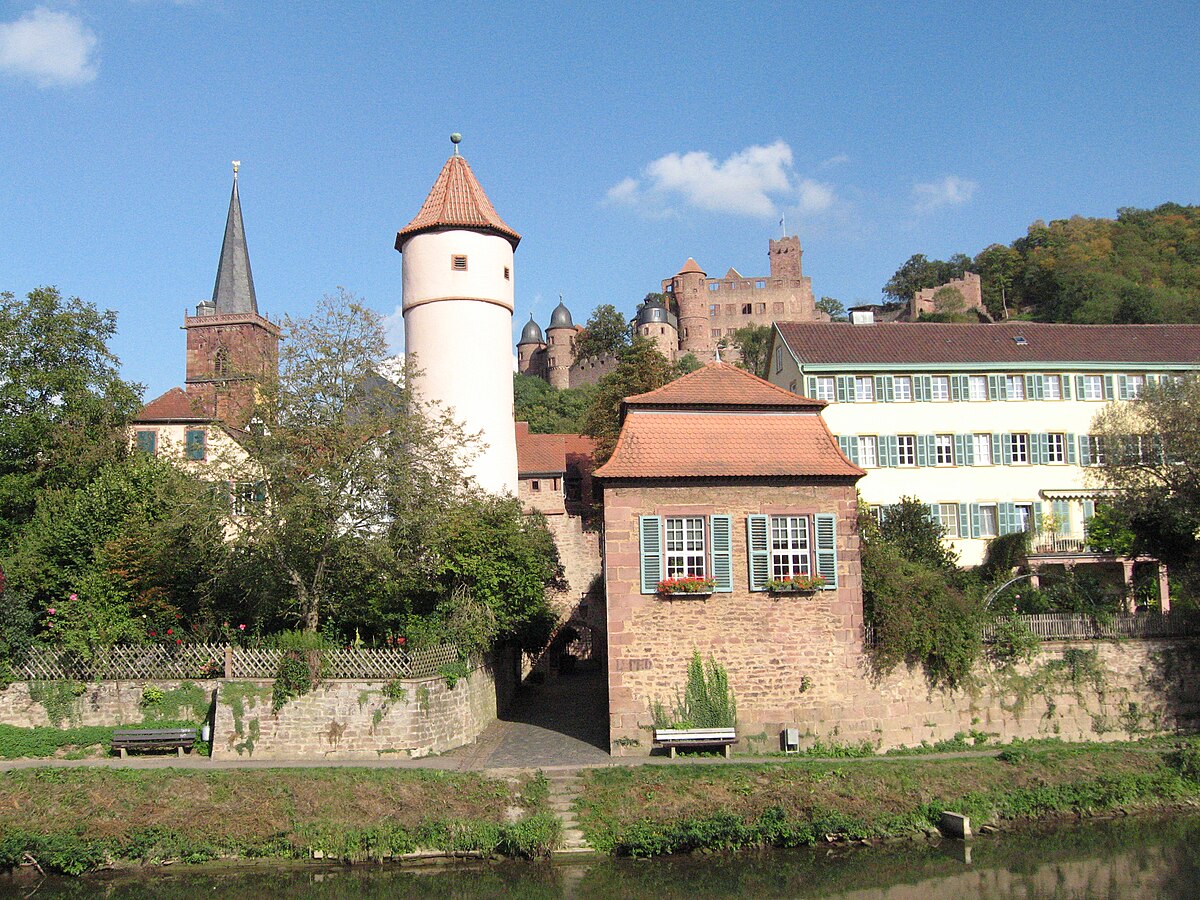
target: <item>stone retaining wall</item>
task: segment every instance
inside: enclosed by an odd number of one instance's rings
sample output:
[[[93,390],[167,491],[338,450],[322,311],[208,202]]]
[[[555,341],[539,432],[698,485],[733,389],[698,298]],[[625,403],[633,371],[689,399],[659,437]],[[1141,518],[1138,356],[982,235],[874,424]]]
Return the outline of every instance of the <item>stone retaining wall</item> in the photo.
[[[512,693],[506,667],[501,667],[499,691],[491,666],[483,666],[450,688],[443,677],[399,680],[404,695],[394,700],[384,696],[385,681],[325,681],[305,696],[289,701],[277,714],[271,710],[272,681],[223,681],[219,687],[212,756],[263,759],[377,759],[395,754],[412,758],[441,753],[472,742],[496,718],[499,693],[501,707]]]
[[[167,691],[177,690],[185,682],[177,681],[102,681],[82,685],[83,692],[67,705],[61,727],[80,726],[111,726],[142,723],[144,714],[141,704],[144,689],[152,685]],[[30,695],[58,686],[64,691],[71,682],[14,682],[0,692],[0,723],[23,727],[54,726],[45,704]],[[201,689],[205,698],[202,708],[190,710],[193,715],[184,714],[183,718],[201,719],[206,713],[217,685],[216,681],[197,681],[192,683]]]

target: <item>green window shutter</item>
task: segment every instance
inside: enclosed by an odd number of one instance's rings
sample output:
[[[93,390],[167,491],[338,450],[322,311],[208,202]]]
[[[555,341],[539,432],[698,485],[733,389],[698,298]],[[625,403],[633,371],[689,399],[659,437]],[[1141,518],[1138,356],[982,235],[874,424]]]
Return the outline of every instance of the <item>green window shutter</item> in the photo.
[[[995,401],[1002,399],[1001,392],[1002,382],[1000,376],[992,374],[987,376],[988,386],[988,400]]]
[[[186,439],[185,450],[187,459],[192,460],[204,460],[205,454],[206,435],[204,430],[200,429],[191,429],[186,432]]]
[[[955,461],[956,465],[971,465],[970,454],[971,456],[971,440],[969,435],[956,434],[954,439],[955,449]]]
[[[715,584],[715,592],[731,592],[733,588],[732,553],[732,517],[728,515],[712,515],[710,519],[710,529],[712,553],[712,573]]]
[[[958,519],[959,537],[964,538],[969,537],[971,533],[969,504],[964,503],[958,503]]]
[[[749,579],[749,586],[751,591],[763,591],[770,574],[769,523],[769,518],[765,515],[747,515],[747,536]]]
[[[921,376],[914,376],[914,399],[917,401],[927,402],[931,401],[932,393],[932,376],[923,375]]]
[[[1091,447],[1088,434],[1078,435],[1078,449],[1079,451],[1078,458],[1080,466],[1089,466],[1091,463],[1091,458],[1090,451]]]
[[[1024,378],[1025,382],[1025,391],[1026,399],[1031,400],[1038,400],[1042,399],[1040,392],[1041,385],[1040,376],[1027,374]]]
[[[1061,376],[1061,382],[1062,396],[1064,400],[1072,399],[1071,386],[1071,377],[1065,374]]]
[[[1033,511],[1033,529],[1035,534],[1041,534],[1043,526],[1043,520],[1042,505],[1040,501],[1035,501],[1032,503]]]
[[[825,579],[825,590],[835,589],[838,584],[836,534],[837,517],[833,514],[815,514],[814,519],[816,558],[816,572]]]
[[[1114,380],[1112,375],[1105,375],[1103,378],[1103,398],[1107,401],[1111,401],[1115,399]]]
[[[1056,522],[1056,530],[1059,535],[1069,535],[1071,526],[1070,515],[1070,502],[1065,500],[1054,500],[1052,504],[1053,508],[1053,512]]]
[[[149,455],[153,455],[156,453],[157,439],[157,433],[154,431],[138,431],[136,434],[136,445],[138,450]]]
[[[859,440],[858,436],[850,436],[850,452],[849,456],[852,462],[856,465],[859,463]]]
[[[1002,450],[1001,463],[1004,465],[1012,465],[1012,436],[1008,432],[1001,435]]]
[[[1030,433],[1028,442],[1029,462],[1032,466],[1042,464],[1043,457],[1042,454],[1042,443],[1046,436],[1044,434]]]
[[[998,503],[998,533],[1001,535],[1012,533],[1016,530],[1016,519],[1015,504],[1008,502]]]
[[[1076,446],[1077,448],[1076,435],[1068,433],[1064,436],[1064,441],[1066,457],[1066,462],[1071,465],[1075,465],[1077,461]]]
[[[663,561],[662,520],[656,516],[639,516],[641,569],[641,594],[653,594],[657,592],[659,582],[663,580]]]
[[[890,376],[884,376],[884,383],[886,396],[884,398],[884,402],[894,402],[895,398],[894,383],[894,377],[889,375]]]
[[[898,466],[898,438],[894,435],[886,435],[880,437],[879,443],[880,449],[880,462],[881,466],[894,467]]]
[[[852,379],[848,376],[837,376],[836,381],[836,392],[837,402],[842,403],[854,402],[854,389]]]
[[[916,449],[916,465],[920,467],[932,465],[928,457],[926,441],[926,435],[917,435],[915,441]]]
[[[815,398],[817,391],[817,382],[816,378],[812,376],[808,376],[806,380],[807,390],[806,395],[811,398]]]
[[[887,376],[874,376],[874,389],[876,402],[888,402],[886,386]]]
[[[1085,381],[1083,375],[1076,375],[1075,377],[1076,397],[1081,400],[1084,399],[1085,394],[1084,385]]]
[[[255,503],[261,503],[266,501],[266,485],[265,481],[259,481],[254,483],[254,491],[253,495]]]
[[[940,524],[940,505],[936,503],[927,504],[929,520],[935,524]]]
[[[838,437],[839,447],[851,462],[857,465],[858,461],[858,436],[842,435]]]
[[[1002,435],[994,432],[991,437],[992,450],[991,457],[993,466],[1003,464],[1003,458]]]
[[[1095,517],[1095,500],[1086,499],[1082,501],[1083,513],[1085,524]]]
[[[1117,377],[1117,394],[1120,400],[1125,401],[1129,400],[1129,386],[1127,376],[1123,374],[1119,374]]]
[[[963,386],[960,380],[962,376],[955,375],[950,378],[951,396],[951,401],[961,401],[965,399],[965,395],[963,390]]]
[[[970,521],[971,537],[976,538],[980,537],[982,528],[981,521],[980,505],[976,503],[969,504],[970,514]]]

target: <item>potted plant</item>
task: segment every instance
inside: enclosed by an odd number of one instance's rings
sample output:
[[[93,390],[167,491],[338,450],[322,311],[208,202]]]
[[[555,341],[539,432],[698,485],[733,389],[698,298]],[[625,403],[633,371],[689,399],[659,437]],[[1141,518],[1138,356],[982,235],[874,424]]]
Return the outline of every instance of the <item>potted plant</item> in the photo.
[[[657,593],[661,596],[707,596],[713,593],[715,583],[713,579],[700,576],[683,576],[672,578],[665,578],[657,584]]]
[[[800,575],[768,579],[765,584],[766,591],[773,593],[812,593],[826,586],[826,579],[820,575]]]

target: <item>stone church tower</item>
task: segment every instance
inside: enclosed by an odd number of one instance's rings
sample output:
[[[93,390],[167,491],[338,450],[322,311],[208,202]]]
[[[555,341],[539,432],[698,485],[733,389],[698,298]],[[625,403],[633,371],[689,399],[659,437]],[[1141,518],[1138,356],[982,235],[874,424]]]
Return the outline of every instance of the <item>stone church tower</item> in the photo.
[[[480,432],[484,446],[468,469],[485,491],[517,494],[517,466],[512,373],[513,258],[520,236],[500,218],[457,147],[460,135],[450,137],[456,148],[442,169],[417,216],[397,234],[395,249],[402,253],[403,309],[406,353],[422,373],[414,386],[423,400],[440,402],[471,432]]]
[[[236,428],[246,428],[254,403],[256,385],[264,377],[276,374],[278,367],[279,327],[258,313],[239,197],[237,173],[239,164],[235,162],[233,184],[222,247],[212,299],[198,304],[195,315],[185,317],[186,343],[186,393],[218,421]]]

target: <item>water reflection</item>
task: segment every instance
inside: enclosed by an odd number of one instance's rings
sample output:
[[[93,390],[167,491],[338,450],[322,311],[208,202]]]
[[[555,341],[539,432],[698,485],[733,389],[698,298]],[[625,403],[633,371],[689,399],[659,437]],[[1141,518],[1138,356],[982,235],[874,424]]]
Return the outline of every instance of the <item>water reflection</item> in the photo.
[[[793,897],[852,898],[856,900],[941,900],[945,898],[1192,898],[1200,895],[1200,870],[1194,850],[1200,837],[1200,818],[1138,818],[977,838],[970,846],[947,842],[938,847],[908,843],[885,848],[824,848],[692,856],[645,861],[598,859],[566,863],[502,863],[406,869],[360,866],[349,868],[279,867],[218,871],[182,867],[157,870],[145,875],[95,876],[82,879],[0,880],[0,896],[25,896],[37,886],[36,898],[100,897],[165,900],[203,896],[253,900],[269,897],[330,898],[551,898],[608,898]]]

